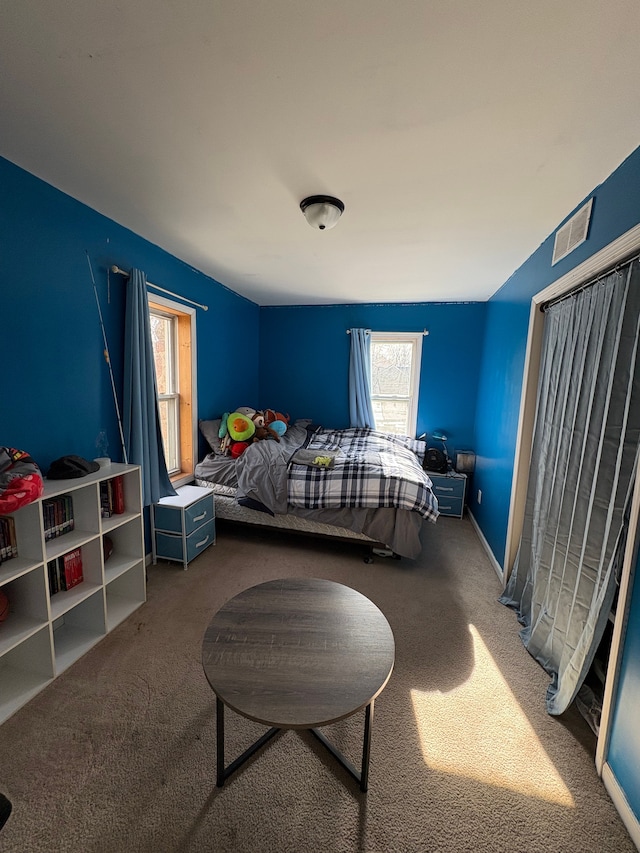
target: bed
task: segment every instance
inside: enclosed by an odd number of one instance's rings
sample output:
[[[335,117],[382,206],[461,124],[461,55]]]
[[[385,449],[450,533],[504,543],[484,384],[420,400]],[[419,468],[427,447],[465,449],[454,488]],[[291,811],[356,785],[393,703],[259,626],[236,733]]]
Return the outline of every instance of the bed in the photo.
[[[212,449],[195,467],[196,484],[214,489],[216,503],[216,517],[235,522],[364,542],[377,553],[415,559],[421,551],[420,531],[425,521],[435,522],[438,516],[438,504],[423,464],[426,445],[420,440],[363,429],[329,430],[314,425],[308,420],[296,420],[278,441],[271,438],[252,443],[236,460],[222,451],[218,435],[220,419],[200,422],[200,429]]]

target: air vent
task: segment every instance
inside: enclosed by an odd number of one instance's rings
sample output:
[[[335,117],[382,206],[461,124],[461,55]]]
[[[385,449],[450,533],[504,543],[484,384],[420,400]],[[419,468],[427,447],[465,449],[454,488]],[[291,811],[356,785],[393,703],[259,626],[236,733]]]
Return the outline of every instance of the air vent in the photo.
[[[593,201],[592,197],[581,209],[556,232],[552,262],[553,265],[566,256],[586,240],[589,226]]]

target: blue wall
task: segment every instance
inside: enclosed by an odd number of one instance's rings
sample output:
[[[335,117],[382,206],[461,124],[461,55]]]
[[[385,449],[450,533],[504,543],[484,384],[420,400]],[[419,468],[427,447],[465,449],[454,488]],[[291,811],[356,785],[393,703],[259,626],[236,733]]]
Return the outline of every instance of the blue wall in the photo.
[[[278,409],[295,417],[308,417],[327,427],[340,428],[349,426],[348,377],[350,338],[346,333],[349,328],[360,327],[392,332],[429,330],[429,334],[423,338],[423,349],[417,434],[443,428],[449,436],[449,451],[473,447],[476,399],[487,303],[429,303],[391,304],[385,303],[318,306],[264,307],[260,309],[260,405]]]
[[[489,301],[487,308],[486,330],[479,383],[476,428],[477,463],[470,508],[498,562],[502,565],[504,560],[508,516],[531,299],[534,295],[640,222],[640,148],[637,148],[610,177],[577,205],[577,210],[587,198],[595,197],[588,240],[552,268],[551,263],[554,235],[550,235]],[[477,489],[482,489],[482,505],[476,503]]]
[[[0,443],[29,451],[45,472],[53,458],[73,453],[92,459],[99,454],[95,442],[102,429],[107,432],[112,459],[122,459],[118,427],[87,254],[94,271],[118,393],[121,402],[125,279],[106,272],[112,263],[126,269],[143,268],[151,282],[209,306],[209,311],[197,311],[198,375],[198,410],[200,418],[209,418],[226,406],[229,398],[256,399],[259,391],[255,354],[239,352],[235,344],[239,335],[257,341],[259,334],[259,307],[146,241],[0,157],[0,250],[2,282],[0,288],[0,359],[2,388],[0,398]]]
[[[588,240],[552,268],[553,235],[548,238],[489,301],[481,371],[479,381],[476,430],[477,463],[470,505],[473,513],[498,562],[503,565],[525,354],[531,297],[639,223],[640,218],[640,147],[605,181],[585,198],[595,197]],[[637,723],[638,704],[640,698],[640,587],[636,582],[631,605],[622,662],[621,682],[612,717],[610,747],[607,759],[636,817],[640,822],[640,734]],[[482,490],[482,505],[476,503],[478,488]]]

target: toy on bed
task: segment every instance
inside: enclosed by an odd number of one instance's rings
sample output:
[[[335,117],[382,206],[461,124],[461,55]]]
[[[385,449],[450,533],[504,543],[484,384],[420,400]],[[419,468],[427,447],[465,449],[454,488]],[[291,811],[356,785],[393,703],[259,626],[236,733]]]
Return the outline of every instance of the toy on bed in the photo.
[[[285,428],[289,425],[290,419],[289,414],[285,415],[279,412],[268,408],[264,410],[265,425],[270,425],[274,422],[281,422],[285,424]]]
[[[250,416],[238,410],[228,413],[224,413],[222,417],[218,433],[220,440],[221,452],[227,455],[231,455],[236,459],[248,446],[248,442],[253,436],[255,432],[255,425]],[[234,446],[236,449],[234,453]]]
[[[272,439],[279,442],[282,435],[286,432],[287,424],[284,420],[272,420],[267,425],[265,412],[247,407],[239,407],[231,413],[227,412],[222,416],[218,433],[221,451],[224,455],[230,455],[236,460],[251,444],[261,440]],[[267,410],[271,413],[285,417],[271,410]]]
[[[252,442],[272,438],[279,442],[280,440],[280,433],[266,424],[264,412],[260,411],[256,411],[252,418],[252,420],[255,426],[255,433],[252,439]]]

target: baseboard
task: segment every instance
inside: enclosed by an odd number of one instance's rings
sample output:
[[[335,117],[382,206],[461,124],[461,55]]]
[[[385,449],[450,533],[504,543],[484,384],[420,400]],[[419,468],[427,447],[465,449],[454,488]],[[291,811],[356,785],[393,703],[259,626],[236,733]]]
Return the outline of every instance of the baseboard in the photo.
[[[623,790],[620,786],[609,765],[605,762],[602,769],[602,779],[606,789],[610,796],[635,846],[640,850],[640,823],[630,807]]]
[[[470,510],[467,508],[468,516],[472,524],[489,559],[501,582],[503,582],[504,578],[503,570],[492,551],[478,524]]]

